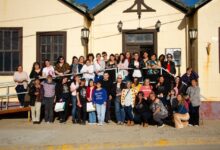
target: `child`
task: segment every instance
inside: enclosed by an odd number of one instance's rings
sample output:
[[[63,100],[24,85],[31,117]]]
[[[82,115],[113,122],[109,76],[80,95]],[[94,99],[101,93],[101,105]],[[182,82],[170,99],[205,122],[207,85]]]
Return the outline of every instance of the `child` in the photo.
[[[41,107],[42,97],[41,86],[40,81],[39,79],[35,79],[34,81],[34,85],[30,87],[29,91],[30,99],[31,112],[32,120],[33,124],[39,124],[40,122]]]
[[[87,101],[86,96],[86,88],[85,84],[86,80],[83,78],[82,77],[80,85],[77,91],[77,98],[78,114],[78,122],[83,125],[87,124],[86,123],[87,114],[86,105]]]
[[[45,122],[50,123],[54,122],[53,121],[53,116],[54,114],[53,109],[53,105],[55,101],[56,97],[55,96],[55,88],[56,84],[53,80],[51,75],[48,75],[46,81],[45,81],[41,83],[43,87],[44,93],[44,98],[43,98],[45,106]]]
[[[106,110],[106,108],[107,94],[106,90],[101,87],[102,85],[100,81],[98,81],[96,85],[97,87],[93,94],[93,99],[92,97],[93,102],[96,106],[97,115],[98,121],[98,125],[101,125],[102,126],[104,122]]]
[[[86,94],[87,100],[88,102],[92,102],[92,96],[95,90],[94,81],[92,80],[89,81],[89,86],[87,88]],[[89,112],[89,124],[94,125],[92,124],[96,124],[96,116],[95,111],[91,111],[93,112]]]
[[[200,96],[200,89],[197,85],[197,80],[195,79],[194,78],[191,82],[191,86],[187,89],[186,93],[187,93],[191,102],[192,107],[190,107],[190,117],[189,124],[195,126],[199,126],[199,108],[201,103]]]
[[[127,125],[129,126],[133,126],[134,124],[133,118],[134,120],[133,113],[133,109],[135,102],[136,91],[131,87],[131,83],[129,80],[126,85],[127,85],[126,89],[124,89],[122,90],[121,101],[121,105],[124,106],[125,113],[126,117],[128,120]]]

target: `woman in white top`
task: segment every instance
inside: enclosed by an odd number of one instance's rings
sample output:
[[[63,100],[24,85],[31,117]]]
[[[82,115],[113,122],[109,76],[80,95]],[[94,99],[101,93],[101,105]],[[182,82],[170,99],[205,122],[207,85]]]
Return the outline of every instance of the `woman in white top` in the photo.
[[[95,69],[94,71],[94,64],[93,66],[90,62],[90,60],[86,60],[86,64],[84,65],[83,66],[81,70],[81,73],[83,73],[83,78],[85,78],[86,82],[86,86],[88,86],[88,83],[90,79],[94,80],[95,74],[94,73]]]
[[[14,79],[14,83],[15,81],[16,85],[15,89],[18,94],[17,97],[18,95],[18,99],[20,103],[20,107],[24,107],[24,104],[25,94],[20,94],[18,93],[22,93],[27,91],[27,87],[29,79],[29,77],[27,73],[23,71],[23,67],[20,65],[19,65],[16,72],[15,72],[13,77]]]
[[[99,81],[103,79],[103,75],[105,70],[105,63],[102,59],[101,61],[101,54],[99,53],[96,54],[96,59],[94,63],[95,72],[96,74],[95,78],[95,82]]]
[[[80,82],[80,78],[77,74],[74,78],[74,79],[70,86],[71,95],[72,103],[72,122],[75,123],[76,123],[76,109],[77,95],[77,90],[79,87]]]
[[[47,58],[44,62],[45,67],[43,69],[42,73],[43,77],[48,77],[46,76],[51,75],[53,77],[55,77],[55,71],[53,66],[51,65],[49,60]]]
[[[119,70],[118,74],[122,75],[123,80],[126,81],[128,80],[128,76],[127,78],[128,74],[128,67],[129,63],[127,59],[126,59],[124,54],[122,52],[119,57],[119,61],[117,66]]]

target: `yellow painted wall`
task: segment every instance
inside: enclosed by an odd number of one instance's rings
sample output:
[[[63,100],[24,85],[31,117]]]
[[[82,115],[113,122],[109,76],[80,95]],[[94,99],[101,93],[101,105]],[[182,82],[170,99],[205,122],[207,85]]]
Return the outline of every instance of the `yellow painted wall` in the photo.
[[[82,46],[80,36],[81,38],[81,30],[85,23],[85,17],[81,14],[64,4],[57,0],[0,0],[0,27],[23,27],[23,62],[24,70],[29,73],[31,69],[33,61],[36,61],[36,32],[53,31],[67,31],[67,60],[70,64],[74,55],[78,56],[83,55],[84,51],[84,47]],[[12,81],[11,77],[0,76],[0,82]]]
[[[123,22],[123,29],[137,29],[139,23],[137,13],[124,13],[122,12],[134,4],[134,0],[118,0],[106,8],[95,16],[95,20],[92,22],[90,38],[90,52],[96,53],[99,52],[106,51],[109,53],[122,53],[122,34],[118,33],[117,25],[120,20]],[[165,48],[182,48],[182,62],[181,73],[185,72],[186,64],[186,33],[185,27],[186,19],[184,18],[185,14],[177,10],[177,9],[161,0],[145,0],[145,3],[150,7],[156,10],[156,12],[148,12],[142,13],[141,27],[145,29],[154,29],[157,21],[160,20],[163,24],[158,35],[158,55],[165,53]]]
[[[212,1],[203,7],[198,10],[198,53],[199,57],[198,61],[199,67],[200,83],[202,94],[209,99],[211,99],[215,100],[215,99],[219,100],[220,96],[219,90],[220,88],[220,82],[219,61],[219,37],[220,17],[219,18],[220,10],[220,1],[218,0],[212,0]],[[207,55],[206,48],[208,43],[211,43],[211,52],[209,56]]]

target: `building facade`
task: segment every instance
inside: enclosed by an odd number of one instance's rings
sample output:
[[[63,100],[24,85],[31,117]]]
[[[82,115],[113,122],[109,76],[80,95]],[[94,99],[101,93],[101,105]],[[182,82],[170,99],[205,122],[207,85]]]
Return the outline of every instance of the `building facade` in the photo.
[[[201,0],[194,8],[189,8],[175,0],[105,0],[90,12],[85,8],[67,0],[21,0],[0,0],[0,82],[13,81],[11,76],[18,64],[22,64],[25,71],[30,72],[34,61],[42,61],[47,58],[54,62],[59,55],[66,57],[67,62],[71,63],[73,56],[80,56],[86,53],[95,53],[105,51],[109,54],[119,53],[128,51],[133,52],[139,52],[148,51],[150,54],[155,53],[158,55],[173,52],[178,52],[178,58],[177,75],[183,74],[188,66],[192,66],[197,71],[200,76],[199,81],[202,95],[209,100],[220,100],[220,96],[217,89],[220,88],[220,78],[219,74],[220,70],[220,45],[220,19],[218,15],[220,12],[220,0]],[[89,28],[90,34],[89,39],[88,48],[83,45],[81,39],[81,29],[85,27]],[[189,35],[189,29],[196,28],[199,34],[195,40],[190,40]],[[158,22],[162,23],[159,29],[156,26]],[[143,11],[140,16],[139,10]],[[140,3],[141,9],[138,6]]]

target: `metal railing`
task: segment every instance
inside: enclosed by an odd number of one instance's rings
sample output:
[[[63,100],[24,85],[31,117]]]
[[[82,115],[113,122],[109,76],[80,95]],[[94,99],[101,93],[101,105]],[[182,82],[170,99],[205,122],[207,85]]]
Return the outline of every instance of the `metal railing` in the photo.
[[[4,95],[0,95],[1,102],[0,105],[2,111],[3,107],[3,103],[5,103],[5,109],[7,110],[9,106],[10,105],[8,105],[10,101],[10,97],[19,95],[20,94],[26,94],[29,92],[15,93],[10,94],[10,89],[11,87],[15,87],[15,83],[13,81],[11,82],[6,82],[0,83],[0,89],[4,88],[6,89],[6,93]],[[107,68],[109,69],[100,70],[100,72],[108,71],[113,70],[115,70],[115,75],[116,79],[115,80],[117,79],[117,76],[120,70],[134,70],[134,68],[125,68],[121,69],[117,68]],[[158,67],[154,69],[160,70],[159,73],[159,75],[163,75],[163,71],[164,71],[169,75],[175,78],[175,75],[172,74],[165,69],[166,68],[161,67]],[[80,75],[85,74],[83,73],[79,73],[75,74],[71,73],[70,74],[66,74],[62,76],[56,75],[58,76],[52,77],[55,79],[61,77],[67,76]],[[153,68],[141,68],[143,69],[139,69],[142,70],[148,70]],[[201,95],[201,97],[204,99],[208,99],[206,98],[205,97]],[[30,79],[29,83],[34,80],[35,79]],[[41,77],[40,79],[45,79],[45,77]],[[184,85],[188,85],[186,83],[182,82]],[[6,101],[5,102],[2,100],[6,99]]]

